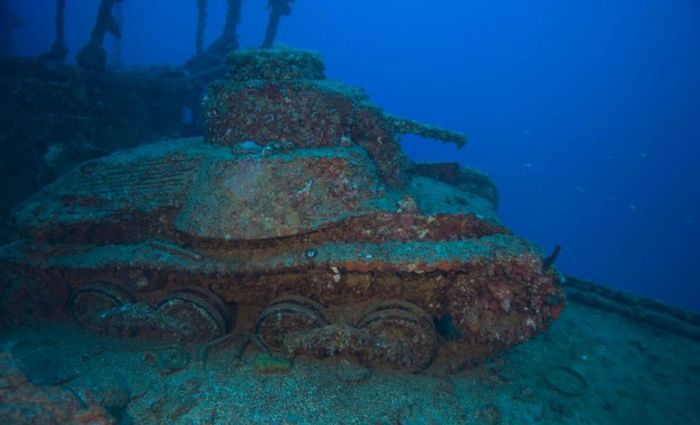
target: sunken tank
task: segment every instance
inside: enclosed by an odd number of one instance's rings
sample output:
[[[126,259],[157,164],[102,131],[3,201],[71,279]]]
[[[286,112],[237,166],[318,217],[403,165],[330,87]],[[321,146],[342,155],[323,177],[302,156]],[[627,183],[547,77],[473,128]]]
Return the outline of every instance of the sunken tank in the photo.
[[[388,115],[369,102],[363,91],[325,80],[322,61],[314,54],[298,50],[237,51],[229,59],[229,76],[211,86],[204,100],[205,137],[152,143],[81,164],[18,206],[14,212],[18,240],[0,248],[2,313],[7,318],[25,315],[54,317],[69,314],[86,327],[118,335],[158,335],[190,343],[216,340],[234,334],[249,334],[261,349],[276,355],[355,356],[365,363],[417,370],[439,359],[469,359],[510,347],[546,329],[565,305],[557,277],[536,247],[509,232],[496,218],[493,191],[485,177],[449,164],[416,166],[402,154],[397,136],[410,133],[463,145],[464,136]]]

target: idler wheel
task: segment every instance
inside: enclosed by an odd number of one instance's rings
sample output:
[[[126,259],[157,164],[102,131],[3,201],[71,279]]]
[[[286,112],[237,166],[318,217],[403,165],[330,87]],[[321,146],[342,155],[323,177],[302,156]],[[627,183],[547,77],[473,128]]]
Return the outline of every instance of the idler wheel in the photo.
[[[285,335],[302,332],[329,325],[321,313],[323,307],[314,301],[300,296],[286,296],[273,301],[260,315],[256,323],[255,332],[259,344],[266,350],[273,354],[280,356],[289,355],[284,343]],[[316,310],[317,306],[321,310]]]
[[[73,316],[78,323],[84,326],[94,328],[99,328],[104,319],[103,315],[108,311],[135,302],[134,296],[125,289],[113,284],[104,282],[98,282],[86,285],[74,291],[69,300],[69,307]]]
[[[165,317],[172,319],[172,325],[177,335],[184,342],[200,342],[213,340],[224,335],[228,329],[227,315],[225,309],[226,304],[215,294],[203,288],[189,287],[172,293],[156,305],[156,310]]]
[[[438,337],[432,322],[427,323],[423,314],[418,314],[412,311],[396,308],[387,308],[375,311],[367,315],[358,323],[358,327],[364,329],[377,340],[373,349],[365,354],[365,361],[372,361],[378,360],[395,367],[415,370],[419,370],[428,366],[435,355]]]

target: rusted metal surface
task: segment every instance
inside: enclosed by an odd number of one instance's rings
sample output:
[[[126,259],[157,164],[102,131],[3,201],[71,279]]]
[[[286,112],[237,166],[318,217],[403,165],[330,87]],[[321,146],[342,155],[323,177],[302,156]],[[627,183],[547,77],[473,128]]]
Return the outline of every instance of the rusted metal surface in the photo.
[[[76,318],[108,333],[173,337],[186,343],[220,338],[227,332],[252,333],[259,346],[278,355],[353,355],[366,362],[419,370],[439,358],[479,356],[517,344],[546,329],[565,306],[555,271],[544,268],[541,251],[500,224],[492,197],[464,187],[453,169],[438,180],[412,173],[394,138],[391,119],[359,97],[324,88],[327,82],[250,80],[244,83],[233,81],[214,87],[208,108],[209,138],[159,142],[84,163],[23,203],[15,211],[17,229],[25,238],[0,248],[0,263],[7,272],[0,279],[2,315],[16,319],[30,306],[44,315],[65,314],[66,300]]]

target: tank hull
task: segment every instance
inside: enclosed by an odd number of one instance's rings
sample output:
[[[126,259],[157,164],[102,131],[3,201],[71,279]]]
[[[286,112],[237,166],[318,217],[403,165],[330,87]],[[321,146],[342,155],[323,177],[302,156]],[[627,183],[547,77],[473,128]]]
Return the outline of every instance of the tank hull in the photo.
[[[327,324],[357,325],[372,305],[387,300],[403,300],[419,307],[430,315],[445,349],[457,350],[462,360],[485,355],[515,345],[546,329],[563,308],[563,299],[553,271],[542,272],[542,260],[528,243],[503,233],[474,240],[410,242],[358,243],[330,242],[292,248],[288,245],[257,248],[244,257],[235,256],[236,249],[212,251],[208,248],[193,249],[162,241],[150,240],[135,244],[38,246],[28,240],[3,249],[3,269],[7,271],[4,278],[3,312],[19,318],[30,310],[39,315],[68,315],[70,294],[95,282],[106,282],[124,289],[133,295],[137,302],[154,307],[170,294],[185,287],[196,286],[205,288],[218,295],[234,313],[235,319],[229,322],[227,331],[238,333],[255,333],[257,320],[266,307],[276,298],[290,294],[306,297],[322,304]],[[128,334],[152,335],[148,330],[137,327]],[[306,351],[317,352],[320,348],[315,346]],[[11,258],[26,260],[15,263]]]

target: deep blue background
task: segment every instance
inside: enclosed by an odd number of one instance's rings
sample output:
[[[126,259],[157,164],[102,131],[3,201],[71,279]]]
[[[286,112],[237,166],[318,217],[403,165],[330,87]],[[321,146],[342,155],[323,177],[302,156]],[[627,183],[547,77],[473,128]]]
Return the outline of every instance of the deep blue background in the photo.
[[[413,158],[423,160],[459,160],[462,164],[484,170],[496,180],[502,196],[501,216],[515,231],[540,243],[548,251],[557,242],[564,246],[557,266],[568,273],[700,311],[700,3],[694,0],[574,0],[567,1],[445,0],[297,0],[291,17],[283,20],[277,42],[320,51],[326,59],[328,77],[364,87],[374,101],[392,113],[468,132],[471,143],[461,151],[434,142],[409,138],[404,146]],[[193,54],[196,13],[196,0],[126,0],[123,51],[126,65],[181,64]],[[9,0],[13,7],[29,24],[17,32],[18,48],[23,55],[37,55],[47,49],[52,39],[53,0]],[[67,0],[67,37],[72,56],[85,43],[92,25],[98,0]],[[244,47],[255,47],[261,42],[266,20],[265,0],[245,1],[239,40]],[[223,26],[224,0],[210,0],[207,36],[210,42]]]

